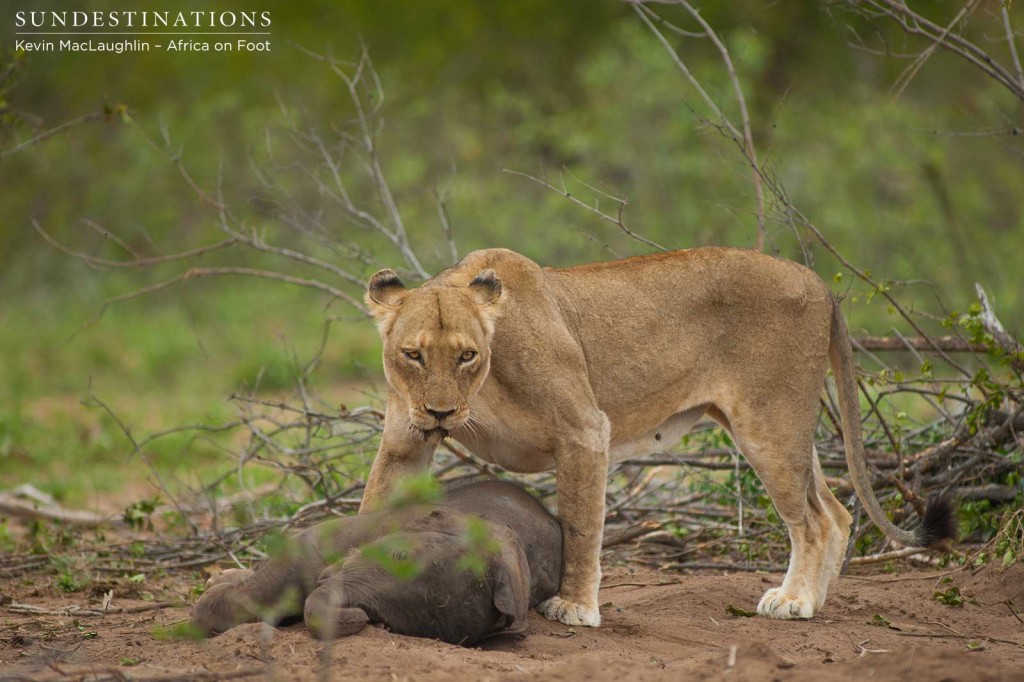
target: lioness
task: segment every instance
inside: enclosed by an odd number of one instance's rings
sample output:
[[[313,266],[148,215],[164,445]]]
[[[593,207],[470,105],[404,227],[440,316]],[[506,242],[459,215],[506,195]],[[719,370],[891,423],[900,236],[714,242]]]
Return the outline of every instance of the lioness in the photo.
[[[903,545],[930,546],[954,535],[951,507],[944,502],[932,505],[915,533],[899,529],[885,516],[872,490],[864,459],[851,349],[843,316],[827,285],[807,267],[752,251],[732,248],[699,248],[560,269],[543,268],[520,254],[499,248],[474,252],[414,290],[407,289],[393,270],[382,270],[371,277],[365,298],[381,334],[388,393],[384,434],[364,492],[361,511],[378,505],[401,476],[427,467],[440,440],[450,435],[484,459],[516,472],[536,472],[555,468],[564,557],[560,593],[537,607],[544,616],[571,625],[599,626],[598,593],[606,482],[609,464],[672,444],[706,414],[726,428],[763,483],[789,531],[793,551],[783,584],[764,593],[757,612],[777,619],[809,618],[820,608],[841,566],[852,517],[827,487],[813,443],[820,394],[830,360],[838,389],[847,459],[854,486],[871,520],[890,538]]]

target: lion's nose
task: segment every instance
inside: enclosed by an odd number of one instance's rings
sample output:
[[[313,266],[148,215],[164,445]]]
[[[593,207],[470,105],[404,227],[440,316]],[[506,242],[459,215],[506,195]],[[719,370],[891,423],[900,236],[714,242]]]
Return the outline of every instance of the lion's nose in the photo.
[[[429,408],[425,408],[427,412],[437,419],[439,422],[448,416],[454,413],[455,411],[454,409],[444,410],[437,410]]]

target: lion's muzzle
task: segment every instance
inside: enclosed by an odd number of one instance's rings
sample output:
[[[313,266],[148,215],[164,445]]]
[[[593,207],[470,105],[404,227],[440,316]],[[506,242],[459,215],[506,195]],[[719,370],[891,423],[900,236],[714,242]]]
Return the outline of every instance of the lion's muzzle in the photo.
[[[426,434],[437,430],[446,433],[462,427],[468,420],[468,410],[460,407],[445,409],[438,409],[424,406],[418,409],[410,410],[410,420],[415,427]]]

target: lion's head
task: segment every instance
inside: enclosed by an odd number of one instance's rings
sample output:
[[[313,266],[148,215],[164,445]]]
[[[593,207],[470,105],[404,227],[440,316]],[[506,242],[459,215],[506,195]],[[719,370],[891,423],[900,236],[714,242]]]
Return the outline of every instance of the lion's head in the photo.
[[[384,269],[371,276],[366,295],[366,302],[377,324],[383,343],[383,366],[390,388],[405,404],[411,424],[426,435],[438,431],[443,434],[464,426],[470,417],[469,400],[481,388],[490,367],[490,344],[502,294],[502,284],[492,269],[482,271],[466,286],[431,285],[408,290],[393,270]]]

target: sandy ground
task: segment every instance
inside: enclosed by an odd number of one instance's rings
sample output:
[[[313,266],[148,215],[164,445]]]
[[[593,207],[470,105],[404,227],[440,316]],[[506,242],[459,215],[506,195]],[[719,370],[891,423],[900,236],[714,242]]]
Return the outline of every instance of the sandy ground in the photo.
[[[733,615],[727,608],[753,609],[763,591],[776,583],[780,575],[696,573],[683,575],[620,567],[607,570],[601,593],[603,624],[600,629],[568,628],[531,613],[529,635],[494,639],[481,648],[468,649],[429,640],[394,635],[376,626],[325,647],[309,637],[301,623],[276,630],[260,625],[243,625],[209,641],[164,640],[153,635],[158,626],[185,619],[185,606],[105,615],[24,615],[11,611],[11,601],[54,610],[98,604],[105,589],[114,589],[113,607],[153,607],[153,600],[184,599],[196,576],[171,576],[141,587],[123,580],[82,593],[56,596],[47,577],[13,579],[0,586],[5,604],[0,607],[0,679],[67,680],[190,679],[371,680],[669,680],[694,679],[751,680],[1024,680],[1024,621],[1024,578],[1024,566],[1018,564],[1004,571],[994,567],[954,572],[946,583],[934,572],[842,577],[821,614],[805,622],[783,622]],[[956,608],[935,601],[935,590],[958,586],[969,602]],[[889,620],[890,626],[868,624],[877,615]]]

